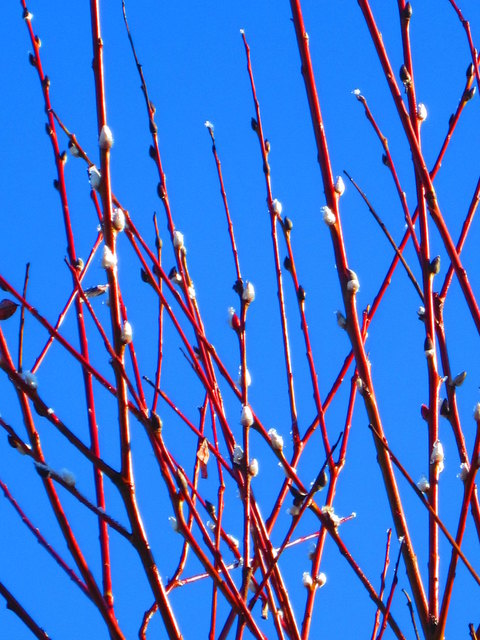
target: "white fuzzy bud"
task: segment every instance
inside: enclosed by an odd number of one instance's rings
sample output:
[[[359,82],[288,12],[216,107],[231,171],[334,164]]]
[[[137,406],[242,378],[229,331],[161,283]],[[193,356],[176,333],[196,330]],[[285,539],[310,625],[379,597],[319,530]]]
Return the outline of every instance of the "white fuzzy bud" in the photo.
[[[343,179],[341,176],[337,176],[334,187],[335,192],[340,196],[342,196],[345,191],[345,184]]]
[[[352,93],[354,95],[357,97],[361,95],[361,93],[360,89],[357,88],[353,90]]]
[[[423,493],[429,492],[430,486],[429,482],[426,476],[422,476],[418,482],[417,483],[417,488]]]
[[[452,387],[458,387],[462,385],[465,380],[467,375],[467,371],[463,371],[457,375],[451,380],[449,381],[449,385]]]
[[[312,589],[313,585],[313,580],[311,574],[308,572],[304,572],[302,576],[302,583],[304,587],[308,589]]]
[[[259,469],[259,464],[257,459],[253,458],[250,463],[249,466],[249,471],[250,475],[254,477],[258,475]]]
[[[359,281],[357,276],[355,272],[352,270],[348,270],[347,290],[353,294],[355,294],[359,291],[360,287]]]
[[[460,471],[458,475],[456,476],[459,478],[464,482],[465,482],[468,476],[470,469],[470,468],[469,464],[464,462],[460,464]]]
[[[205,121],[204,126],[208,129],[213,132],[214,128],[214,126],[209,120]]]
[[[344,315],[338,310],[335,312],[337,320],[337,323],[339,327],[345,330],[347,327],[347,321]]]
[[[184,248],[184,238],[183,234],[179,231],[174,231],[173,236],[173,242],[174,248],[180,250]]]
[[[227,534],[227,537],[234,547],[238,548],[239,546],[239,540],[231,534]]]
[[[88,173],[90,184],[92,189],[96,190],[100,190],[99,189],[101,185],[101,174],[95,165],[93,165],[88,168]]]
[[[433,341],[429,338],[427,337],[424,344],[424,349],[425,357],[428,358],[433,358],[435,355],[435,350]]]
[[[430,462],[432,465],[436,465],[439,473],[443,471],[444,467],[444,451],[442,443],[437,439],[434,443],[431,455]]]
[[[114,207],[112,213],[112,223],[113,227],[117,232],[121,232],[124,230],[126,222],[125,217],[124,211],[119,207]]]
[[[240,386],[243,384],[243,380],[242,367],[240,364],[238,374],[237,385]],[[245,382],[247,388],[251,385],[251,376],[248,369],[246,369],[245,378]]]
[[[243,427],[250,427],[254,422],[254,418],[251,409],[248,405],[243,405],[242,410],[240,421]]]
[[[332,226],[335,224],[336,220],[335,214],[333,212],[330,207],[324,205],[321,209],[323,220],[327,226]]]
[[[284,442],[283,437],[277,433],[276,429],[272,428],[268,430],[268,435],[270,439],[272,445],[275,450],[281,451],[283,450]]]
[[[283,208],[282,204],[278,199],[274,199],[272,203],[273,209],[273,210],[277,215],[281,215]]]
[[[191,300],[195,300],[196,298],[196,293],[194,285],[193,286],[193,282],[188,288],[187,290],[188,296]]]
[[[426,120],[427,116],[427,111],[426,106],[422,103],[418,103],[416,112],[417,118],[418,120],[422,122]]]
[[[480,422],[480,402],[478,403],[477,403],[474,409],[474,419],[478,422]]]
[[[113,254],[109,247],[106,244],[104,247],[102,261],[102,267],[105,269],[110,269],[114,268],[117,264],[117,258],[115,254]]]
[[[233,329],[233,318],[235,317],[236,313],[234,308],[233,307],[229,307],[228,310],[228,322],[231,328],[232,327]]]
[[[121,334],[121,340],[123,344],[128,344],[132,342],[133,335],[133,331],[132,326],[129,321],[125,321],[123,325],[122,331]]]
[[[26,385],[31,389],[36,390],[38,387],[38,381],[36,376],[30,371],[24,371],[21,376]]]
[[[324,572],[320,572],[315,579],[315,585],[321,588],[325,585],[327,581],[327,577],[325,573]]]
[[[109,286],[108,284],[104,285],[97,285],[84,290],[84,294],[87,299],[98,297],[105,294],[108,290]]]
[[[357,389],[358,392],[362,395],[363,395],[365,391],[365,387],[363,381],[360,377],[357,377],[355,382]]]
[[[172,527],[173,531],[178,532],[179,530],[177,519],[173,516],[169,516],[168,521],[169,519],[170,526]]]
[[[70,141],[68,145],[71,155],[76,158],[80,157],[80,151],[76,144],[74,142]]]
[[[253,285],[251,282],[247,282],[246,285],[243,290],[242,295],[242,300],[247,304],[248,304],[254,301],[255,297],[255,290]]]
[[[76,483],[76,479],[74,473],[69,470],[65,468],[64,468],[60,471],[59,475],[65,483],[68,486],[73,488],[74,487]]]
[[[321,512],[325,515],[333,526],[335,528],[336,528],[341,524],[342,520],[340,517],[335,514],[334,510],[335,509],[331,506],[326,505],[321,508]]]
[[[300,512],[300,507],[294,505],[294,506],[291,507],[287,509],[287,513],[291,516],[293,517],[297,516]]]
[[[99,145],[102,150],[106,150],[110,149],[113,145],[114,141],[112,132],[110,128],[106,125],[104,125],[101,130],[99,138]]]
[[[233,460],[235,464],[240,464],[244,456],[244,454],[243,450],[241,446],[237,444],[235,444],[233,451]]]

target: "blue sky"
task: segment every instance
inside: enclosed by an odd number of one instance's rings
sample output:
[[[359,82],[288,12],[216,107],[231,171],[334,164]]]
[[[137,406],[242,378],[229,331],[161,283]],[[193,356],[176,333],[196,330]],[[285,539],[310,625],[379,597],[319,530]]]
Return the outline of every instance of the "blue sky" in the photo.
[[[319,211],[325,200],[288,2],[160,3],[139,0],[126,7],[156,113],[161,151],[175,223],[185,236],[189,263],[208,337],[234,377],[240,364],[236,340],[226,321],[227,309],[239,302],[232,289],[235,273],[205,119],[213,122],[244,276],[255,284],[256,299],[248,314],[248,361],[253,380],[249,400],[267,428],[276,427],[285,437],[287,458],[292,452],[287,394],[265,187],[257,141],[249,124],[254,112],[239,29],[246,29],[266,136],[270,141],[273,192],[294,224],[292,236],[300,282],[307,292],[306,309],[323,400],[349,351],[347,336],[336,325],[334,313],[342,304],[330,238]],[[30,45],[18,2],[5,4],[0,34],[3,43],[2,162],[0,274],[21,290],[26,261],[32,263],[28,300],[53,323],[71,290],[71,278],[64,262],[66,242],[57,192],[52,187],[55,171],[38,79],[28,63]],[[381,160],[382,149],[352,92],[360,87],[388,140],[411,211],[415,206],[415,185],[409,149],[357,3],[304,2],[304,11],[334,173],[347,170],[366,193],[398,242],[406,226],[391,177]],[[370,329],[367,343],[378,400],[387,438],[415,480],[428,470],[427,430],[419,406],[428,401],[427,374],[423,350],[424,328],[417,318],[418,296],[399,267]],[[108,120],[115,137],[112,159],[113,190],[153,247],[152,214],[158,212],[166,268],[175,263],[157,190],[157,176],[148,154],[150,139],[145,109],[118,2],[102,3]],[[0,502],[0,577],[53,638],[108,637],[98,615],[33,540],[5,499]],[[85,3],[30,4],[55,110],[96,162],[98,153],[89,10]],[[411,27],[417,98],[427,106],[428,118],[422,127],[422,144],[428,168],[433,164],[463,90],[470,57],[465,35],[448,2],[415,3]],[[341,536],[377,588],[390,518],[364,409],[359,402],[355,408],[346,467],[340,479],[334,510],[342,516],[357,512],[357,518],[341,526]],[[330,539],[322,568],[329,581],[317,596],[311,637],[341,637],[355,621],[357,638],[370,637],[375,608]],[[435,184],[441,209],[456,242],[478,178],[478,95],[465,109]],[[392,251],[353,187],[349,184],[340,204],[348,261],[360,278],[359,311],[372,302],[393,256]],[[167,524],[172,509],[141,426],[133,424],[135,471],[146,528],[164,580],[173,572],[180,541]],[[479,399],[478,336],[455,279],[445,306],[445,320],[452,370],[469,372],[457,398],[469,452],[475,435],[472,408]],[[139,266],[124,236],[119,241],[119,272],[142,374],[154,376],[157,300],[139,278]],[[80,369],[55,345],[39,370],[39,392],[80,437],[88,438]],[[32,464],[9,447],[5,440],[0,449],[0,476],[44,535],[68,558]],[[119,619],[127,638],[136,637],[141,616],[152,600],[134,555],[112,534],[114,577]],[[164,389],[191,420],[197,421],[203,393],[181,353],[175,331],[167,324]],[[84,163],[69,157],[66,169],[70,205],[79,254],[86,256],[98,232]],[[294,290],[286,276],[285,284],[301,432],[312,422],[315,412]],[[183,588],[171,598],[186,638],[207,637],[210,588],[201,583]],[[463,488],[457,477],[459,460],[450,426],[444,420],[439,429],[446,452],[446,468],[440,480],[440,515],[453,534]],[[38,423],[44,449],[52,468],[73,468],[81,491],[93,497],[91,470],[45,421]],[[465,637],[478,601],[478,588],[460,563],[446,638]],[[268,515],[283,475],[263,440],[253,438],[253,447],[262,467],[253,487],[264,517]],[[299,621],[306,599],[300,576],[309,569],[307,542],[286,552],[282,567]],[[395,71],[403,63],[397,5],[380,1],[371,3]],[[410,488],[398,480],[423,575],[427,575],[427,516]],[[97,523],[64,492],[60,492],[79,539],[98,576]],[[191,469],[195,441],[165,405],[160,407],[167,442],[183,465]],[[112,465],[118,463],[114,402],[98,389],[102,449]],[[2,417],[24,435],[14,391],[3,372],[0,378],[0,410]],[[475,293],[480,287],[478,259],[479,226],[474,221],[462,258]],[[343,427],[351,370],[326,416],[332,442]],[[32,319],[26,318],[24,368],[31,367],[47,336]],[[301,462],[299,474],[307,486],[325,460],[318,433]],[[409,589],[403,565],[392,611],[408,637],[413,637],[401,588]],[[0,626],[8,638],[30,638],[24,627],[1,606]],[[228,487],[228,527],[241,538],[241,518],[233,485]],[[88,326],[99,369],[110,377],[108,359],[93,326]],[[480,9],[472,0],[461,3],[478,45]],[[442,255],[441,284],[449,263],[438,235],[432,227],[432,255]],[[226,388],[224,397],[231,425],[238,425],[239,403]],[[473,521],[469,517],[464,549],[475,559],[477,551]],[[9,344],[17,345],[18,316],[1,324]],[[114,490],[107,487],[107,501],[115,518],[127,522]],[[106,281],[98,255],[89,271],[89,287]],[[284,508],[273,538],[278,545],[290,522]],[[215,476],[200,486],[207,499],[216,498]],[[66,338],[77,341],[73,315],[61,328]],[[306,515],[298,534],[315,532],[316,520]],[[404,255],[418,278],[420,268],[410,245]],[[94,307],[108,328],[108,309],[99,298]],[[443,580],[451,551],[441,537]],[[151,624],[150,637],[163,637],[158,616]],[[200,566],[192,557],[185,574],[195,574]],[[398,548],[394,541],[389,579]],[[271,621],[263,628],[270,638]]]

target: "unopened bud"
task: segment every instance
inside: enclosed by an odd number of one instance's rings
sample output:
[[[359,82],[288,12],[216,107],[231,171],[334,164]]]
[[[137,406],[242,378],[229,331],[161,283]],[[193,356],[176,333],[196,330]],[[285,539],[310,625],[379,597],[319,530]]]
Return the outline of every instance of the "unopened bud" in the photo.
[[[172,527],[173,531],[178,532],[179,530],[177,519],[173,516],[169,516],[168,521],[169,519],[170,526]]]
[[[326,583],[327,582],[327,578],[326,573],[322,572],[316,576],[315,581],[315,585],[319,588],[323,587]]]
[[[400,78],[406,89],[410,88],[411,82],[411,76],[406,66],[402,65],[400,69]]]
[[[80,153],[79,149],[75,143],[71,140],[70,140],[68,144],[68,147],[70,152],[73,157],[80,157],[81,154]]]
[[[432,339],[429,337],[427,337],[424,342],[424,351],[425,355],[428,359],[433,357],[435,353],[434,346]]]
[[[339,327],[345,330],[347,327],[347,321],[344,315],[338,310],[334,313],[336,314],[337,323]]]
[[[268,435],[270,439],[272,445],[275,450],[282,451],[283,449],[284,444],[283,437],[277,433],[276,429],[272,428],[268,431]]]
[[[426,120],[427,116],[427,111],[426,107],[423,103],[419,103],[417,106],[416,115],[417,115],[417,119],[422,122]]]
[[[88,175],[91,187],[95,190],[99,190],[99,189],[101,185],[101,174],[94,164],[88,168]]]
[[[250,405],[243,405],[240,422],[241,422],[242,426],[246,427],[250,427],[254,422],[254,419],[253,414],[249,406]]]
[[[233,307],[228,308],[228,320],[229,324],[234,331],[238,332],[241,328],[241,324],[240,320]]]
[[[470,469],[469,464],[465,462],[464,462],[460,464],[460,471],[458,475],[456,476],[459,478],[464,482],[465,482],[468,476]]]
[[[236,444],[234,447],[233,452],[233,463],[239,465],[243,459],[244,455],[243,449],[240,445]]]
[[[281,215],[283,208],[282,204],[278,199],[274,199],[272,203],[272,207],[275,214],[280,215]]]
[[[38,387],[38,381],[36,376],[30,371],[24,371],[21,376],[25,384],[31,389],[36,390]]]
[[[430,271],[433,275],[437,275],[440,272],[441,260],[440,256],[438,254],[430,263]]]
[[[342,196],[345,191],[345,184],[343,179],[342,176],[337,176],[334,187],[335,192],[340,196]]]
[[[114,207],[112,213],[112,224],[114,228],[117,232],[121,232],[124,230],[126,221],[124,211],[119,207]]]
[[[352,270],[348,269],[347,272],[348,278],[347,285],[347,289],[350,293],[355,294],[359,291],[360,287],[359,281],[357,276],[355,272]]]
[[[477,403],[474,409],[474,419],[478,422],[480,422],[480,403]]]
[[[440,415],[443,417],[448,418],[450,414],[450,411],[448,401],[445,397],[441,403],[440,410]]]
[[[242,295],[242,300],[247,304],[249,304],[254,301],[255,297],[255,290],[253,285],[251,282],[247,282],[246,285],[243,290]]]
[[[259,464],[257,459],[253,458],[250,463],[249,467],[249,471],[250,475],[254,477],[258,475],[259,469]]]
[[[108,290],[109,286],[108,284],[104,285],[98,285],[85,289],[84,292],[85,297],[89,299],[93,298],[98,297],[105,294]]]
[[[184,238],[183,234],[179,231],[174,231],[173,236],[173,244],[175,249],[181,250],[184,246]]]
[[[463,96],[463,100],[466,102],[472,100],[476,92],[476,86],[474,86],[467,90],[466,90]]]
[[[444,451],[442,443],[437,439],[434,443],[430,459],[430,463],[437,466],[439,473],[443,471],[444,467]]]
[[[133,330],[131,324],[127,321],[125,321],[123,325],[123,326],[121,334],[121,340],[123,344],[128,344],[132,342],[133,336]]]
[[[453,378],[449,383],[450,386],[455,388],[461,386],[465,380],[467,373],[466,371],[463,371]]]
[[[422,493],[426,493],[430,490],[430,485],[428,480],[426,476],[422,476],[418,482],[417,483],[417,487]]]
[[[60,476],[67,486],[71,487],[75,487],[76,481],[75,475],[69,470],[65,468],[62,468],[59,474]]]
[[[113,135],[110,129],[107,125],[104,125],[101,130],[99,138],[99,145],[102,150],[108,150],[112,147],[114,142]]]
[[[403,10],[402,16],[404,20],[408,22],[410,19],[412,15],[413,11],[412,6],[410,2],[409,3],[408,1]]]
[[[117,258],[115,254],[113,254],[109,247],[106,244],[104,247],[102,261],[102,267],[105,269],[113,269],[117,264]]]
[[[323,469],[318,475],[314,483],[313,484],[313,488],[315,491],[319,491],[325,487],[327,485],[328,481],[328,477],[327,473],[325,469]]]
[[[327,226],[332,226],[336,223],[336,218],[334,213],[331,209],[331,208],[327,206],[323,206],[321,209],[323,220]]]
[[[310,590],[313,586],[313,580],[311,574],[308,572],[304,572],[302,578],[302,582],[304,587]]]

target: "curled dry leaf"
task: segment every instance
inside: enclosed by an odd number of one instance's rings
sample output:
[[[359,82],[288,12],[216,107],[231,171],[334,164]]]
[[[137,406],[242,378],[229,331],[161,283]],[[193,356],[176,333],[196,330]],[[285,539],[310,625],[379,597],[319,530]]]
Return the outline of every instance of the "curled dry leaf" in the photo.
[[[15,312],[18,306],[16,303],[11,300],[7,299],[0,300],[0,321],[5,320],[11,317]]]
[[[197,457],[199,460],[201,467],[201,475],[204,480],[208,477],[207,465],[209,458],[210,453],[208,446],[208,440],[205,438],[200,445],[197,453]]]

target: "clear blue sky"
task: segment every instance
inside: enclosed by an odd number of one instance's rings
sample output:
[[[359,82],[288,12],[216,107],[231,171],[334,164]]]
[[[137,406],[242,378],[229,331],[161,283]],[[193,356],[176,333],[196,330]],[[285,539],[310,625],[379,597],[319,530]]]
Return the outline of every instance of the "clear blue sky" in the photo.
[[[342,304],[330,238],[319,211],[325,202],[288,1],[162,3],[137,0],[126,7],[156,113],[161,150],[175,223],[185,235],[189,264],[208,336],[234,377],[240,364],[235,337],[226,323],[228,306],[236,306],[235,273],[205,119],[213,121],[244,275],[255,284],[257,296],[248,317],[248,361],[253,380],[249,400],[267,428],[274,427],[285,436],[287,457],[292,454],[287,393],[265,189],[257,140],[249,124],[254,112],[239,29],[244,28],[251,50],[264,127],[272,148],[270,159],[274,194],[294,223],[292,236],[300,281],[307,293],[306,308],[323,399],[349,350],[347,337],[336,325],[334,313]],[[72,288],[65,262],[66,242],[57,192],[52,187],[55,171],[38,79],[28,62],[30,44],[18,1],[1,7],[3,99],[0,106],[2,159],[0,274],[21,290],[25,263],[31,262],[30,301],[53,323]],[[360,87],[388,140],[410,208],[415,208],[414,178],[409,150],[357,2],[304,2],[304,11],[334,172],[348,171],[364,190],[398,242],[406,226],[390,174],[381,161],[382,149],[352,92]],[[367,346],[386,436],[415,480],[428,471],[427,431],[419,407],[428,401],[423,325],[417,320],[418,296],[399,267],[370,331]],[[148,154],[150,139],[143,100],[118,1],[102,3],[108,120],[115,137],[112,159],[113,190],[153,247],[152,214],[157,210],[167,266],[174,263],[161,203],[156,194],[157,176]],[[27,532],[6,500],[0,501],[0,577],[53,639],[108,638],[100,617]],[[94,160],[98,157],[90,20],[87,3],[31,3],[54,108]],[[465,35],[448,2],[415,2],[411,27],[417,96],[429,111],[421,136],[427,165],[432,166],[462,92],[470,56]],[[334,507],[342,517],[356,511],[357,518],[341,526],[340,534],[377,589],[382,566],[386,533],[391,521],[364,408],[357,403],[347,459]],[[327,573],[328,583],[318,594],[311,637],[370,637],[375,608],[330,539],[321,568]],[[435,185],[442,211],[456,241],[478,178],[478,94],[465,110]],[[349,263],[360,277],[359,310],[371,303],[394,255],[354,188],[348,184],[340,208]],[[171,508],[142,428],[133,423],[135,467],[146,527],[164,580],[172,573],[180,540],[167,525]],[[452,368],[469,372],[458,401],[469,452],[475,435],[471,409],[479,399],[478,336],[455,281],[444,309]],[[125,237],[119,240],[119,271],[143,375],[154,376],[156,340],[155,298],[139,278],[139,267]],[[38,373],[42,396],[80,437],[88,439],[79,369],[55,346]],[[41,531],[69,558],[30,460],[19,456],[4,440],[0,448],[0,476]],[[120,622],[127,638],[136,638],[141,616],[152,600],[135,558],[119,537],[112,533],[114,580]],[[202,392],[181,353],[174,330],[167,326],[164,388],[190,419],[197,421]],[[80,255],[86,256],[98,232],[84,163],[69,157],[66,170],[70,207]],[[285,278],[301,433],[312,422],[315,412],[294,292]],[[171,598],[186,639],[207,637],[210,589],[199,584],[182,589]],[[440,514],[454,534],[463,487],[457,477],[459,460],[450,427],[444,420],[439,427],[446,452],[446,467],[440,482]],[[38,424],[50,466],[75,470],[78,488],[93,498],[91,469],[44,422]],[[478,587],[459,563],[447,638],[467,638],[467,624],[478,611]],[[266,518],[283,474],[260,437],[252,443],[262,468],[253,488]],[[403,62],[396,3],[379,0],[371,3],[395,71]],[[309,567],[307,543],[285,552],[283,569],[299,621],[306,596],[300,580]],[[423,576],[427,576],[427,518],[412,490],[399,480]],[[96,522],[60,489],[77,535],[99,577]],[[184,465],[191,469],[194,441],[164,405],[165,438]],[[99,391],[102,449],[112,465],[118,464],[114,403]],[[0,378],[0,414],[24,436],[14,391],[3,372]],[[343,430],[351,369],[326,418],[331,441]],[[478,259],[479,227],[475,221],[462,258],[475,293],[480,290]],[[24,368],[31,367],[47,336],[32,318],[26,318]],[[319,434],[301,463],[299,474],[307,486],[324,460]],[[32,637],[0,601],[0,638],[20,640]],[[409,589],[403,565],[392,611],[409,637],[413,637],[401,588]],[[461,5],[472,26],[474,42],[480,47],[480,7],[470,0]],[[233,486],[227,496],[231,533],[241,538],[241,522]],[[478,569],[476,535],[469,517],[465,545]],[[432,255],[442,255],[441,283],[449,263],[436,231],[432,231]],[[111,487],[106,494],[110,512],[123,522],[127,520]],[[225,401],[232,425],[238,424],[239,402],[226,390]],[[101,371],[111,374],[100,340],[90,328]],[[106,281],[98,256],[90,269],[89,286]],[[9,343],[16,345],[18,317],[1,324]],[[217,499],[213,474],[201,487],[208,499]],[[278,544],[290,521],[284,509],[275,534]],[[421,274],[411,246],[404,255],[418,278]],[[441,538],[443,580],[451,551]],[[164,637],[159,616],[151,624],[150,637]],[[313,532],[317,522],[306,516],[298,534]],[[73,315],[64,325],[64,335],[76,341]],[[108,328],[108,308],[98,299],[95,308]],[[197,573],[200,565],[192,558],[185,575]],[[389,579],[399,546],[394,540]]]

